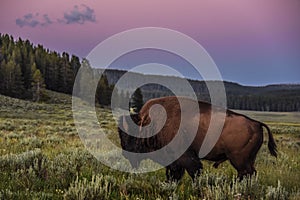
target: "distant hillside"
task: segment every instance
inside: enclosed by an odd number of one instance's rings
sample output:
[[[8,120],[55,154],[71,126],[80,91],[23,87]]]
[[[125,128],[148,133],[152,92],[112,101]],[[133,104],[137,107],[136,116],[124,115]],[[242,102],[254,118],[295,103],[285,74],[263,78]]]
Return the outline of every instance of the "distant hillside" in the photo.
[[[100,81],[95,78],[96,73],[103,71],[103,69],[92,69],[87,59],[80,60],[76,55],[70,55],[65,52],[61,54],[45,48],[41,45],[34,46],[29,40],[15,39],[9,35],[0,33],[0,94],[11,97],[39,102],[57,102],[56,94],[62,93],[72,95],[74,82],[78,71],[81,66],[86,73],[87,80],[92,82],[97,81],[98,85],[95,97],[96,103],[102,106],[109,106],[111,102],[111,98],[114,86],[127,71],[110,69],[106,70]],[[300,111],[300,85],[271,85],[260,87],[245,86],[230,82],[224,82],[227,96],[227,107],[232,109],[266,111]],[[145,75],[137,73],[128,73],[130,81],[124,82],[117,94],[120,99],[128,96],[127,90],[135,90],[137,82],[143,83],[147,82],[158,83],[156,82],[166,83],[176,88],[180,95],[184,96],[192,94],[184,87],[187,80],[177,77],[150,75]],[[174,95],[169,89],[161,85],[166,84],[147,84],[140,87],[144,102],[152,98]],[[200,100],[210,101],[209,93],[205,81],[188,80],[193,89]],[[88,89],[79,85],[78,91],[77,95],[82,97],[84,101],[89,101],[90,94]],[[128,105],[118,105],[123,108],[128,107]],[[55,91],[59,93],[52,93],[48,91]],[[212,84],[218,83],[212,80]]]
[[[229,82],[225,81],[224,84],[226,92],[228,107],[232,109],[266,111],[300,111],[300,84],[284,84],[261,86],[244,86],[237,83]],[[178,91],[185,89],[182,86],[183,80],[178,77],[151,75],[146,75],[130,72],[130,82],[126,83],[126,88],[135,88],[134,83],[140,80],[144,81],[149,80],[162,80],[167,83],[176,84]],[[154,84],[147,84],[141,88],[145,101],[149,99],[169,95],[173,95],[171,91],[164,87]],[[198,97],[198,98],[206,101],[210,101],[208,90],[204,81],[188,80]],[[109,84],[113,85],[127,72],[122,70],[106,69],[104,74],[105,74],[108,80]],[[98,69],[97,72],[103,72],[103,69]]]

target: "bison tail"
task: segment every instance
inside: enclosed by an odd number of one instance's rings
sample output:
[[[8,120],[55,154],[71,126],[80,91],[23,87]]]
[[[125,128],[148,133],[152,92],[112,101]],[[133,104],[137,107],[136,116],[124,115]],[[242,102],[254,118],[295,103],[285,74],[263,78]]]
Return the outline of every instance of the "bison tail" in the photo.
[[[267,129],[269,138],[268,143],[268,148],[272,156],[277,157],[277,146],[274,139],[272,134],[269,128],[266,124],[262,123],[261,122],[261,126],[266,128]]]

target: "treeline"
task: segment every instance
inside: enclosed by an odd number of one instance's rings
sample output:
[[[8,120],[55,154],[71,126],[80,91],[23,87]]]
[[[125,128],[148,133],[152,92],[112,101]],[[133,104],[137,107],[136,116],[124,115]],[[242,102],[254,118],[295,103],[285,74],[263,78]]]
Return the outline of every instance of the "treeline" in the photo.
[[[227,82],[225,85],[227,96],[227,104],[229,108],[233,109],[244,110],[267,111],[285,112],[300,111],[300,84],[286,84],[270,85],[261,87],[247,86],[243,86],[235,83],[231,83]]]
[[[81,72],[77,77],[79,81],[76,83],[75,88],[74,95],[77,95],[85,101],[91,104],[95,103],[101,106],[109,106],[114,106],[114,108],[130,109],[133,111],[138,112],[141,108],[144,102],[142,93],[139,88],[130,96],[128,88],[120,91],[115,86],[115,84],[109,83],[107,76],[104,72],[101,76],[99,80],[99,70],[94,70],[89,63],[88,59],[82,59]],[[91,98],[94,93],[92,89],[91,85],[97,85],[95,96],[95,102],[90,102],[92,98]],[[114,101],[113,105],[112,104],[112,96],[114,97]],[[125,99],[129,100],[128,105]]]
[[[82,59],[82,61],[76,56],[63,52],[62,54],[46,49],[41,45],[34,46],[29,40],[22,40],[20,37],[17,41],[11,36],[7,34],[4,35],[0,34],[0,94],[21,99],[27,99],[35,101],[43,101],[49,98],[45,89],[72,95],[73,87],[77,73],[82,64],[88,72],[89,81],[97,81],[94,77],[95,73],[86,59]],[[103,75],[99,81],[95,98],[96,104],[107,106],[111,104],[111,96],[114,88],[114,84],[109,84],[106,75]],[[116,91],[115,95],[117,106],[124,108],[128,107],[128,105],[123,105],[121,98],[129,98],[129,94],[122,91]],[[79,92],[84,95],[88,92],[85,87]]]
[[[272,97],[268,96],[252,95],[248,95],[246,96],[241,96],[237,97],[233,96],[228,96],[227,99],[228,107],[232,109],[245,110],[266,111],[278,111],[285,112],[300,111],[300,96],[294,98],[282,96]]]
[[[284,84],[263,86],[245,86],[230,82],[224,81],[227,99],[227,107],[231,109],[244,110],[269,111],[279,111],[283,112],[300,111],[300,84]],[[155,84],[147,84],[141,88],[144,99],[145,102],[150,99],[174,94],[165,87]],[[195,92],[199,100],[210,101],[208,89],[205,81],[188,80]],[[165,79],[161,82],[172,83],[180,83],[180,78],[164,76],[150,75],[146,75],[135,73],[131,74],[133,80],[152,80],[159,78],[160,80]],[[108,81],[113,84],[126,73],[126,71],[109,69],[105,71]],[[185,89],[178,84],[177,84],[177,90],[180,91]],[[134,84],[128,83],[128,88],[133,87]],[[148,76],[148,79],[145,77]],[[211,84],[213,84],[213,80]]]
[[[242,94],[238,95],[234,94],[226,94],[227,100],[227,108],[231,109],[240,110],[266,111],[287,112],[300,111],[300,90],[292,91],[294,90],[276,90],[278,91],[258,93],[253,92],[252,94]],[[174,95],[171,91],[169,91],[165,88],[159,91],[155,90],[157,91],[154,93],[150,91],[154,88],[158,87],[154,85],[149,85],[146,87],[142,87],[143,94],[145,99],[159,98],[158,97]],[[205,91],[200,93],[196,93],[198,99],[203,101],[210,102],[210,98],[208,92],[209,91]],[[230,90],[230,86],[225,83],[226,90]]]
[[[45,89],[68,94],[72,94],[75,78],[80,67],[83,66],[88,72],[89,76],[88,80],[92,81],[96,80],[95,76],[100,70],[93,70],[86,59],[80,60],[77,56],[69,54],[65,52],[61,54],[45,48],[41,45],[34,46],[30,41],[21,39],[15,40],[12,36],[0,34],[0,94],[17,98],[34,100],[35,101],[43,101],[48,98],[47,93]],[[242,86],[236,83],[224,82],[227,96],[227,107],[231,109],[267,111],[300,111],[300,85],[274,85],[263,87],[256,87]],[[118,80],[127,71],[108,69],[104,74],[98,83],[95,99],[97,104],[108,106],[111,104],[111,97],[114,89],[114,85]],[[142,103],[150,99],[163,96],[172,95],[172,93],[162,86],[154,85],[151,84],[140,88],[130,98],[130,106],[138,110]],[[188,80],[200,100],[210,101],[209,96],[205,81]],[[154,78],[164,79],[171,83],[179,81],[174,77],[169,77],[152,75],[144,75],[132,72],[133,80],[143,79],[147,76],[152,80]],[[122,99],[129,98],[128,92],[115,90],[116,107],[127,108]],[[86,96],[90,92],[85,88],[81,88],[80,96]],[[131,88],[131,83],[127,83],[129,88]]]
[[[13,37],[6,34],[0,35],[0,92],[5,95],[18,98],[27,99],[35,99],[43,95],[42,92],[44,88],[51,90],[68,94],[72,94],[72,89],[76,74],[81,65],[80,60],[77,56],[73,55],[71,56],[65,52],[60,55],[59,53],[46,49],[41,45],[34,46],[29,40],[23,40],[20,38],[15,41]]]

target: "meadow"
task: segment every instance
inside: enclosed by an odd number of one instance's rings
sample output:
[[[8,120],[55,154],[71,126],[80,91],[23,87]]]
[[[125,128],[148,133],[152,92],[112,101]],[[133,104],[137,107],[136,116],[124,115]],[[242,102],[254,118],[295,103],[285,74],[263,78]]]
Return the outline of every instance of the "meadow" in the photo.
[[[300,117],[299,113],[269,113],[241,111],[249,116],[267,123],[270,127],[277,142],[279,154],[277,159],[270,156],[265,142],[257,155],[256,165],[257,175],[239,182],[236,178],[236,171],[228,162],[222,163],[218,169],[214,169],[211,162],[203,161],[204,169],[201,175],[193,182],[187,173],[179,183],[166,181],[164,170],[143,174],[132,174],[113,170],[104,165],[92,156],[85,148],[78,136],[73,122],[70,96],[54,93],[47,103],[36,103],[0,96],[0,199],[127,199],[238,199],[300,199]],[[102,118],[101,124],[109,131],[109,136],[115,143],[119,143],[116,124],[108,109],[99,108],[97,113]]]

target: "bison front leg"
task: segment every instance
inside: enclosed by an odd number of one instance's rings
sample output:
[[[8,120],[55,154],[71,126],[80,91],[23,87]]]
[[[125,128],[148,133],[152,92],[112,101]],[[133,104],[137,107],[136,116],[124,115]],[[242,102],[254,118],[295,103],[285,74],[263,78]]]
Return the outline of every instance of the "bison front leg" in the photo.
[[[177,161],[177,166],[179,166],[186,170],[193,180],[194,180],[197,175],[200,175],[201,171],[203,168],[203,166],[198,156],[191,152],[187,152],[181,156]],[[184,173],[184,170],[183,171]]]
[[[197,177],[196,176],[200,175],[201,171],[203,168],[203,166],[200,160],[199,159],[195,159],[191,158],[186,162],[187,166],[185,166],[185,168],[193,180]]]
[[[173,164],[170,165],[166,167],[166,176],[168,181],[177,181],[177,182],[181,179],[184,174],[184,168],[179,165],[173,163]]]

